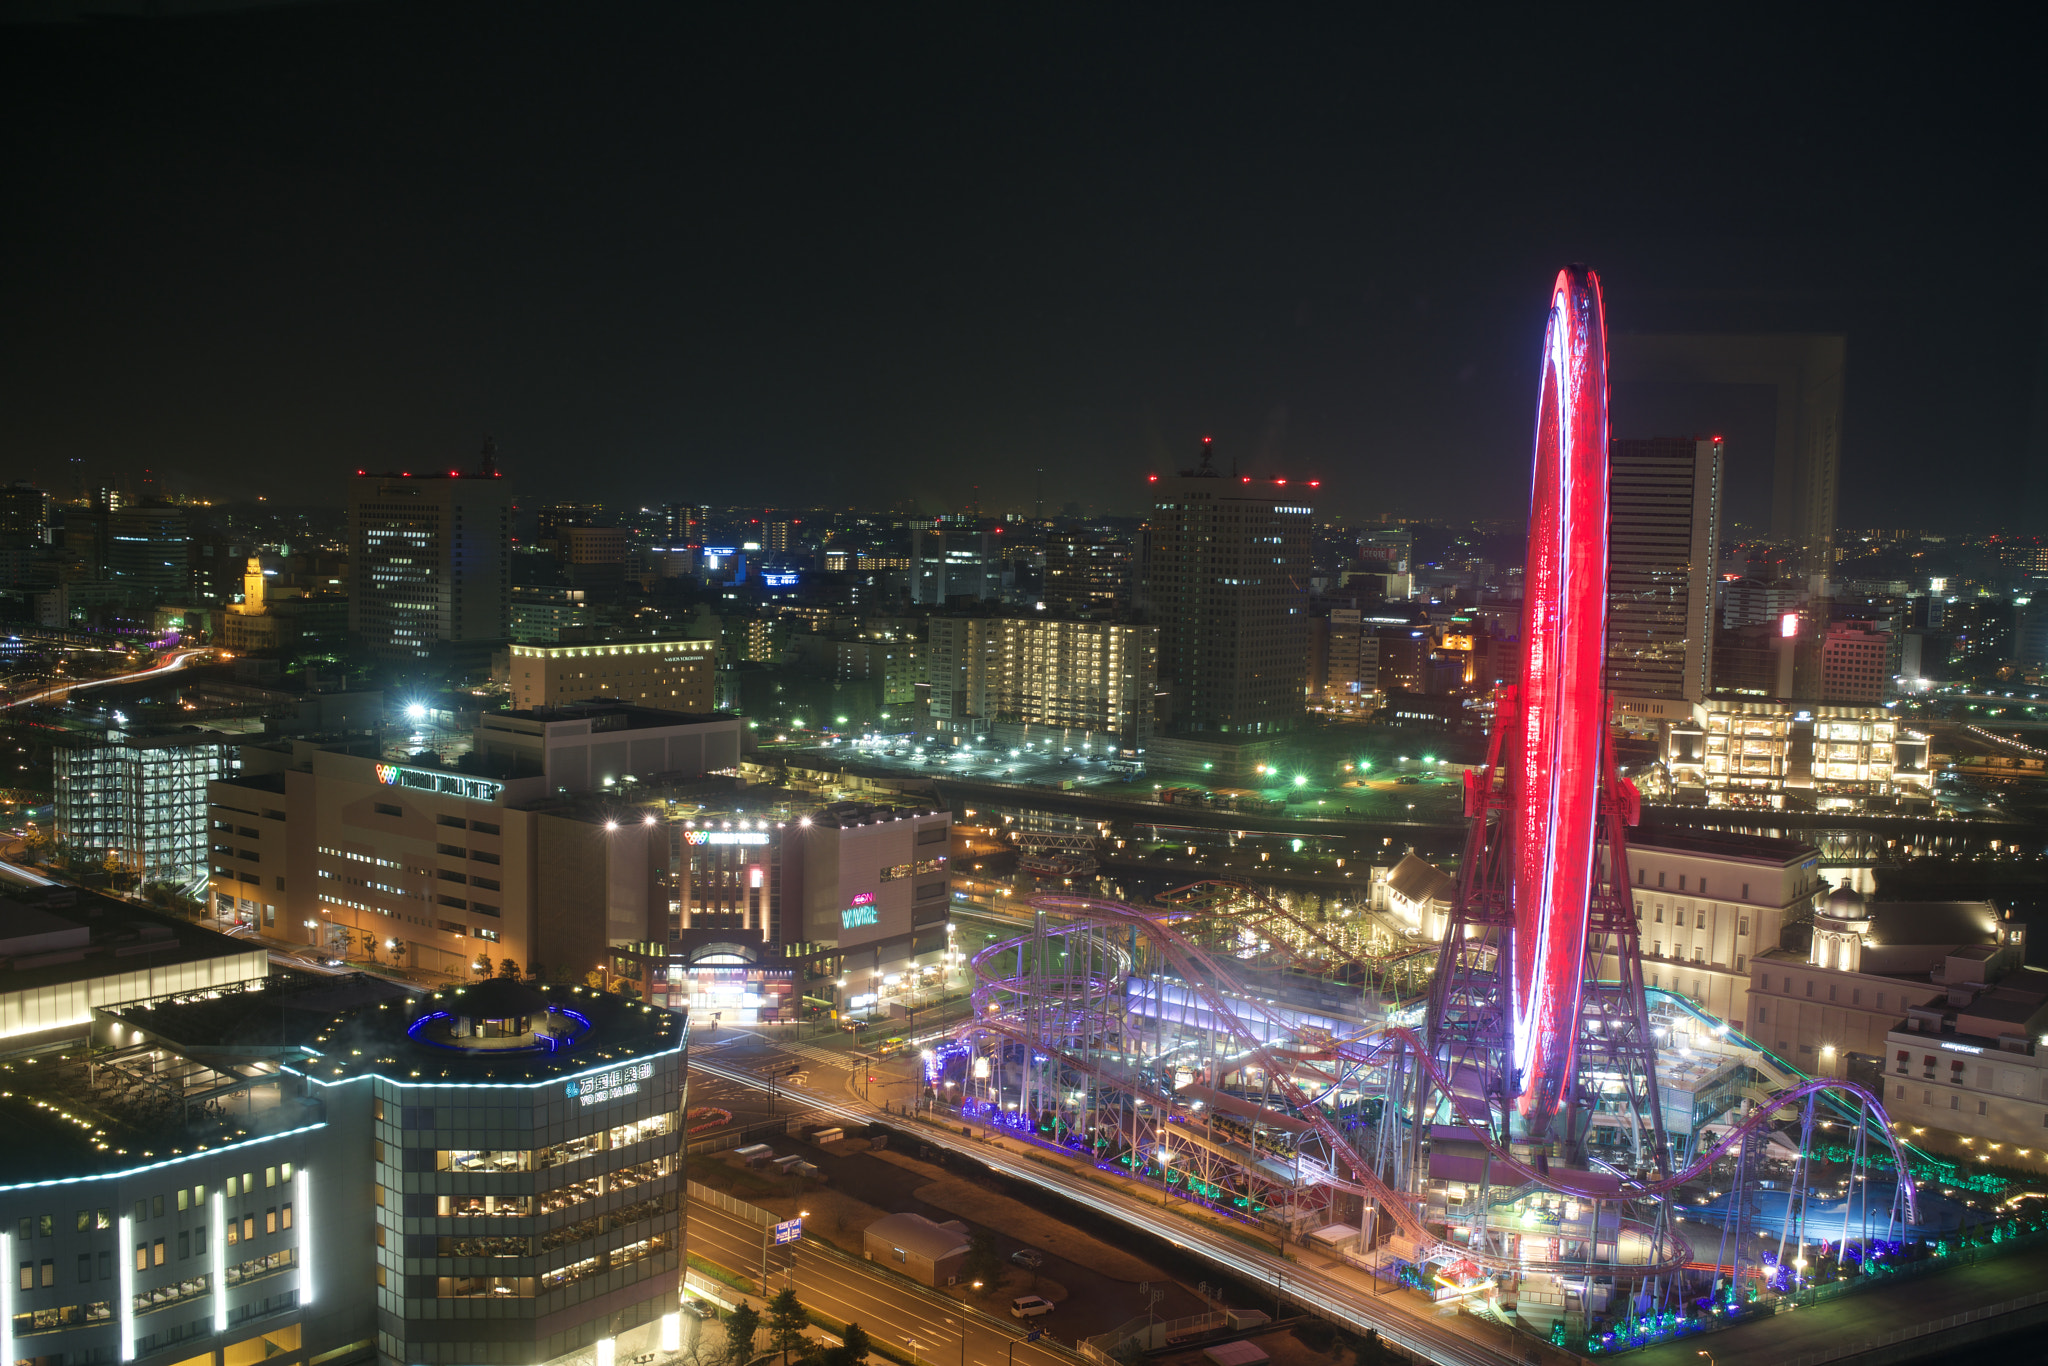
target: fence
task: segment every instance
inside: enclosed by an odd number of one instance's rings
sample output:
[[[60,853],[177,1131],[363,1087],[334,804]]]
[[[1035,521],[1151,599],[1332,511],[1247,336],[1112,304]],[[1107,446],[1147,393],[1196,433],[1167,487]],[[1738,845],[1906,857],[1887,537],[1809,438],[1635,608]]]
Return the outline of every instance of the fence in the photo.
[[[687,1184],[688,1198],[700,1201],[742,1220],[761,1226],[770,1226],[778,1222],[773,1212],[737,1199],[725,1193],[690,1180]]]
[[[1131,1341],[1139,1342],[1143,1351],[1152,1351],[1171,1345],[1175,1339],[1216,1331],[1226,1326],[1228,1318],[1223,1312],[1211,1312],[1165,1321],[1149,1318],[1135,1318],[1115,1329],[1077,1343],[1083,1355],[1096,1362],[1111,1361],[1118,1350]]]
[[[785,1119],[752,1124],[740,1129],[729,1130],[686,1144],[686,1156],[701,1156],[762,1141],[768,1138],[786,1137],[793,1121]]]
[[[1929,1336],[1971,1323],[1982,1321],[2048,1302],[2048,1291],[2041,1291],[1996,1304],[1982,1307],[1942,1319],[1912,1325],[1878,1337],[1802,1355],[1787,1362],[1782,1366],[1818,1366],[1822,1363],[1837,1361],[1919,1338]]]

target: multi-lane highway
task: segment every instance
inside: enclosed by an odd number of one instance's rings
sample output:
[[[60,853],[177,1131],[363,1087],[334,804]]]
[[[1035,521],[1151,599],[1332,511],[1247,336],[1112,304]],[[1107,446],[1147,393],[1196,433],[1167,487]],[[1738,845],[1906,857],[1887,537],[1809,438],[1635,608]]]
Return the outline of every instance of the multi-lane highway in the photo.
[[[772,1292],[790,1286],[806,1306],[842,1322],[856,1322],[874,1338],[934,1366],[1069,1366],[1072,1357],[1023,1340],[1029,1328],[995,1321],[903,1278],[800,1243],[768,1249],[767,1268]],[[762,1228],[705,1203],[692,1201],[689,1207],[690,1251],[726,1267],[759,1277],[762,1263]],[[1057,1335],[1057,1324],[1040,1318],[1031,1322]]]
[[[195,657],[206,655],[211,651],[197,649],[180,649],[171,651],[163,658],[146,668],[106,677],[57,684],[45,689],[0,703],[0,710],[61,699],[75,692],[146,678],[156,674],[173,672],[185,668]]]
[[[1413,1314],[1397,1298],[1376,1296],[1362,1274],[1357,1282],[1288,1260],[1164,1211],[1152,1199],[1103,1188],[1059,1167],[932,1126],[918,1128],[919,1141],[973,1158],[995,1173],[1059,1195],[1160,1237],[1324,1317],[1359,1330],[1376,1329],[1383,1338],[1422,1358],[1452,1366],[1517,1366],[1524,1358],[1529,1341],[1510,1342],[1503,1327],[1460,1319],[1440,1319]],[[828,1097],[815,1090],[805,1099],[817,1109],[845,1122],[864,1124],[883,1116],[879,1106],[850,1096]],[[692,1059],[691,1069],[743,1085],[766,1086],[760,1077],[714,1055]],[[946,1366],[943,1352],[934,1361]]]

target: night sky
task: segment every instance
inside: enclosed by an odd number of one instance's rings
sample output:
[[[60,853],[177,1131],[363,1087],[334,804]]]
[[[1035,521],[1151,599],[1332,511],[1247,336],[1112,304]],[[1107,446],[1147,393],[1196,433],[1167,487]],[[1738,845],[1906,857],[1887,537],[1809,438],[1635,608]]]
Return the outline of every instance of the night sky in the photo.
[[[161,488],[334,503],[353,468],[467,464],[488,432],[525,498],[889,505],[1030,507],[1041,467],[1046,504],[1135,511],[1146,472],[1186,461],[1205,432],[1248,471],[1320,477],[1337,513],[1501,517],[1525,509],[1537,349],[1550,278],[1571,259],[1603,272],[1613,330],[1843,330],[1850,362],[1841,523],[1965,529],[2012,523],[2030,463],[2048,464],[2048,227],[2036,44],[2028,31],[1935,27],[1934,11],[1697,8],[1698,21],[1529,6],[1403,30],[1385,7],[1347,7],[1349,28],[1264,6],[890,9],[687,4],[303,4],[196,14],[173,0],[165,16],[0,25],[0,473],[74,490],[78,473],[153,470]],[[1767,514],[1772,409],[1754,390],[1618,392],[1618,435],[1726,434],[1736,518]]]

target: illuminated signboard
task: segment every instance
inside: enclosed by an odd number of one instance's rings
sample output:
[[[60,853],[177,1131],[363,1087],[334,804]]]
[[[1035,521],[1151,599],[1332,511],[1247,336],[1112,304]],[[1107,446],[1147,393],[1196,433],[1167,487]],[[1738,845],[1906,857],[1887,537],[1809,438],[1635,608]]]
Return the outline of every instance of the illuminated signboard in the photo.
[[[378,781],[383,784],[424,792],[484,802],[494,802],[505,788],[503,783],[490,780],[387,763],[379,763],[375,765]]]
[[[860,893],[854,896],[849,907],[842,911],[842,929],[875,925],[878,921],[878,908],[875,904],[874,894]]]
[[[654,1068],[652,1062],[642,1062],[610,1070],[606,1072],[568,1081],[565,1085],[564,1097],[576,1099],[585,1107],[603,1104],[640,1093],[642,1082],[652,1077]]]
[[[797,573],[769,573],[762,576],[762,583],[768,587],[789,587],[797,585],[799,577]]]
[[[687,830],[682,833],[686,843],[694,845],[767,845],[770,841],[769,832],[746,832]]]

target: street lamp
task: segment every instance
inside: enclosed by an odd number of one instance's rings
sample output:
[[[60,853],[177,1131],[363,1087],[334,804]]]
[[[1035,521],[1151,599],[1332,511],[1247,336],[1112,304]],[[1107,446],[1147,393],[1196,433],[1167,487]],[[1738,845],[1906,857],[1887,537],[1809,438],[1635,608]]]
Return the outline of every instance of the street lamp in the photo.
[[[1167,1207],[1170,1165],[1174,1159],[1174,1155],[1168,1148],[1162,1147],[1158,1150],[1157,1157],[1162,1169],[1162,1210]]]

